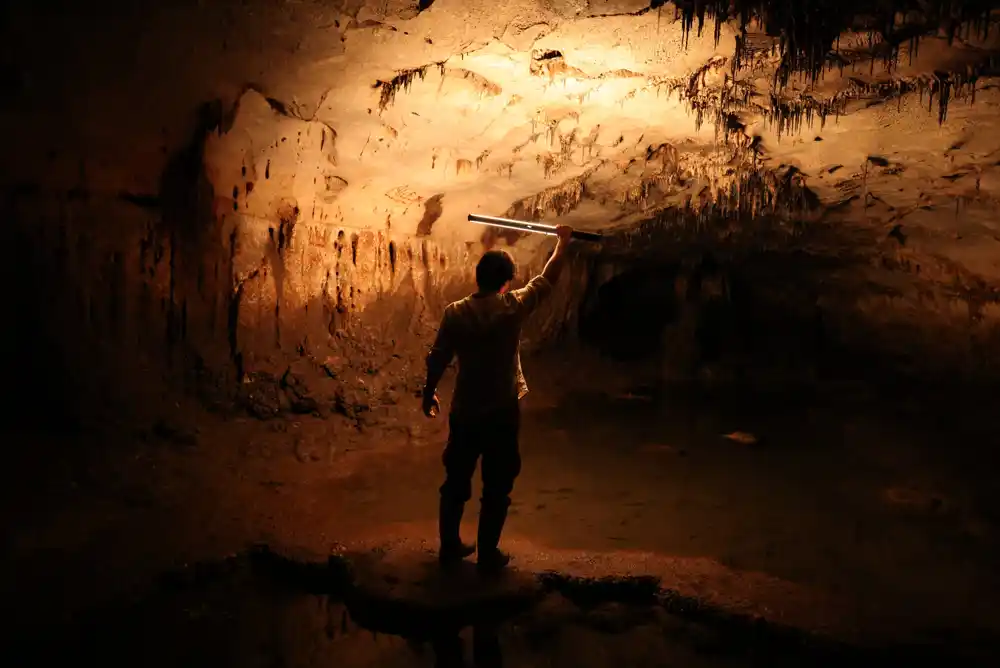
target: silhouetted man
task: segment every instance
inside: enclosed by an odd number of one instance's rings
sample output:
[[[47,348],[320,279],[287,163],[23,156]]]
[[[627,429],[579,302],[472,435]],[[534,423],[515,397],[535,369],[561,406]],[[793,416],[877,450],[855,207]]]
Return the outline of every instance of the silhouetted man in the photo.
[[[478,567],[489,572],[504,568],[511,559],[497,548],[507,515],[513,484],[521,469],[518,436],[520,419],[519,401],[528,391],[521,369],[519,348],[522,324],[550,293],[561,272],[572,228],[557,226],[557,246],[543,270],[521,289],[509,291],[516,267],[510,254],[500,249],[485,253],[476,267],[477,292],[448,306],[427,361],[427,379],[423,394],[423,411],[431,418],[441,409],[435,390],[447,366],[457,355],[459,368],[449,419],[449,439],[443,457],[447,477],[440,490],[439,530],[441,563],[445,565],[464,559],[477,551],[477,546],[461,542],[460,526],[465,504],[471,497],[472,477],[481,455],[483,489],[478,531]]]

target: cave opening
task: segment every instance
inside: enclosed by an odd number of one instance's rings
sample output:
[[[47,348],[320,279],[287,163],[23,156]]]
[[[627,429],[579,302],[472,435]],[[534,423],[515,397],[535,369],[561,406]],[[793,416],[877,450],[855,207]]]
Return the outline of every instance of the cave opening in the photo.
[[[582,304],[578,327],[581,341],[596,348],[601,354],[621,361],[634,361],[651,358],[660,352],[662,344],[662,334],[665,327],[679,318],[681,301],[676,293],[675,282],[679,274],[679,266],[644,263],[628,267],[589,291]]]
[[[756,321],[763,317],[776,317],[773,311],[766,314],[754,306],[754,291],[735,267],[723,267],[710,253],[693,263],[642,261],[622,265],[613,276],[589,290],[581,305],[579,323],[579,339],[611,359],[631,362],[658,359],[680,343],[670,331],[681,330],[691,340],[684,342],[692,369],[716,363],[724,358],[746,353],[755,348],[754,330],[764,325]],[[778,329],[788,329],[779,322]],[[592,271],[591,280],[597,278]]]
[[[721,390],[725,384],[784,392],[783,385],[804,389],[818,381],[831,382],[864,376],[889,386],[903,387],[907,382],[897,369],[879,359],[862,343],[847,348],[828,321],[821,299],[822,285],[832,273],[842,270],[836,263],[821,264],[796,252],[762,254],[722,260],[711,253],[686,261],[647,260],[607,261],[591,264],[586,295],[582,298],[577,319],[579,341],[606,359],[643,369],[641,387],[665,389],[674,383],[708,383]]]

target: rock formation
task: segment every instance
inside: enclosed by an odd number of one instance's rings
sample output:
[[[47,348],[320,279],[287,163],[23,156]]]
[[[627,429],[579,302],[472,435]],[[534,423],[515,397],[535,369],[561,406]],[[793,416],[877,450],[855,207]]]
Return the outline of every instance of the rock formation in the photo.
[[[800,3],[607,0],[452,0],[187,2],[155,7],[122,1],[105,10],[46,2],[5,9],[3,117],[9,134],[4,164],[4,212],[14,239],[5,268],[14,301],[14,373],[32,381],[31,395],[56,384],[79,397],[156,400],[168,388],[184,387],[216,406],[239,400],[261,417],[285,411],[336,411],[352,418],[414,390],[426,345],[445,303],[469,290],[474,259],[485,245],[511,247],[525,275],[544,262],[548,239],[499,235],[465,223],[467,212],[561,221],[610,236],[603,248],[581,247],[568,285],[528,335],[533,343],[572,330],[606,282],[644,262],[656,286],[703,278],[706,259],[719,267],[712,279],[748,293],[731,331],[755,322],[757,341],[780,329],[799,343],[810,335],[849,350],[877,355],[895,369],[949,377],[995,378],[1000,368],[1000,229],[996,220],[1000,167],[996,66],[1000,29],[989,2]],[[634,306],[657,305],[656,328],[675,321],[676,295]]]

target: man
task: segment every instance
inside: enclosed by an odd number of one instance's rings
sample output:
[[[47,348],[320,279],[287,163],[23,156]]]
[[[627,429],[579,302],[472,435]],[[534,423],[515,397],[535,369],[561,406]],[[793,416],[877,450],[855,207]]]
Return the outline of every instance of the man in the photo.
[[[448,566],[469,556],[477,550],[477,546],[461,542],[460,526],[465,504],[471,497],[471,480],[481,455],[483,488],[478,533],[478,567],[485,571],[496,571],[507,565],[511,558],[497,548],[507,514],[514,482],[522,468],[518,442],[519,422],[519,401],[528,392],[521,368],[519,350],[522,323],[546,299],[560,275],[572,228],[558,225],[556,248],[542,271],[523,288],[511,291],[510,286],[516,267],[510,254],[499,249],[485,253],[476,267],[477,292],[447,306],[437,337],[427,358],[427,379],[423,394],[423,410],[428,417],[435,417],[441,408],[435,390],[447,366],[457,355],[459,368],[449,419],[449,439],[443,457],[446,479],[440,490],[439,526],[441,563]]]

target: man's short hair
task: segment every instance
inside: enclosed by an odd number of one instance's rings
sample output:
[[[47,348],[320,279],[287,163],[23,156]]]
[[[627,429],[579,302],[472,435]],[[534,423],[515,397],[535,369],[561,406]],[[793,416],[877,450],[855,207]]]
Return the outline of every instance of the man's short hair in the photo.
[[[477,264],[476,271],[476,282],[480,290],[487,291],[499,291],[506,283],[514,278],[516,266],[512,257],[506,250],[492,250],[485,253]]]

